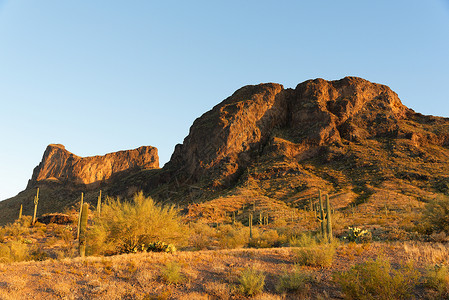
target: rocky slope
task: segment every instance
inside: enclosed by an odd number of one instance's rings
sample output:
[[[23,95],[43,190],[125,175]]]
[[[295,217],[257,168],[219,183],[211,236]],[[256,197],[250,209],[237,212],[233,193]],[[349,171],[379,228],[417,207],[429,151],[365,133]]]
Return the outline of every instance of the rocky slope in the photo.
[[[163,169],[141,170],[158,166],[154,148],[144,147],[124,153],[91,158],[79,158],[58,146],[50,146],[45,153],[42,163],[37,167],[29,184],[29,188],[56,180],[60,185],[48,189],[49,195],[61,195],[75,203],[79,193],[86,186],[99,181],[104,192],[110,195],[127,196],[140,189],[160,200],[179,203],[190,207],[190,213],[196,209],[201,216],[205,206],[213,207],[215,212],[222,210],[233,211],[255,202],[266,210],[284,207],[303,207],[308,199],[320,189],[331,193],[331,201],[336,208],[344,210],[353,205],[368,209],[377,209],[386,202],[391,204],[412,203],[417,206],[439,194],[449,194],[449,119],[422,115],[403,105],[397,95],[388,87],[355,77],[347,77],[337,81],[311,80],[298,84],[295,89],[285,89],[282,85],[273,83],[245,86],[204,114],[194,122],[182,144],[176,146],[170,161]],[[20,196],[0,203],[0,211],[9,203],[17,203]],[[76,189],[67,190],[72,185],[82,184]],[[23,192],[31,197],[32,188]],[[122,173],[122,169],[131,169],[135,171]]]

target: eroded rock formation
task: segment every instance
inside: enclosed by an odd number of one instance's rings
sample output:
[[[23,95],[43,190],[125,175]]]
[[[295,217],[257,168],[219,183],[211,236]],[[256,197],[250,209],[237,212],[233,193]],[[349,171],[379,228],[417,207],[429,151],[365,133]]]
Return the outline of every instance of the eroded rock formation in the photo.
[[[107,154],[103,156],[81,157],[77,156],[66,150],[63,145],[55,144],[50,144],[45,151],[41,163],[34,169],[32,177],[28,184],[29,188],[40,182],[50,181],[67,184],[83,184],[87,185],[98,182],[104,181],[121,172],[130,171],[134,171],[142,169],[153,169],[159,167],[158,153],[156,148],[149,146],[143,146],[136,149],[116,152]]]
[[[328,81],[321,79],[311,80],[301,83],[294,89],[284,89],[282,85],[271,83],[244,87],[238,90],[231,96],[197,119],[192,126],[189,134],[181,145],[177,145],[168,166],[179,176],[195,181],[208,180],[213,181],[214,186],[226,186],[236,178],[247,165],[258,157],[270,153],[274,156],[282,155],[300,161],[314,156],[323,147],[334,146],[339,147],[344,142],[356,142],[368,139],[386,137],[395,138],[402,137],[410,139],[416,144],[431,141],[442,145],[448,142],[447,132],[440,132],[439,137],[430,131],[420,132],[406,125],[407,120],[414,122],[440,122],[443,118],[423,116],[404,106],[395,92],[385,85],[376,84],[354,76],[335,81]]]

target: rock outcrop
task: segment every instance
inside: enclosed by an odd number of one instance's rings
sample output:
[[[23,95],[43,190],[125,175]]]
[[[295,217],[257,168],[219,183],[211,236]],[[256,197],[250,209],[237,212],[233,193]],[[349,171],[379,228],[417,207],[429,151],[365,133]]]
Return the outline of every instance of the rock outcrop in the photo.
[[[44,153],[41,163],[34,169],[32,177],[28,184],[28,188],[35,186],[37,183],[48,182],[56,182],[64,184],[76,185],[80,184],[87,185],[104,181],[119,173],[135,171],[142,169],[152,169],[159,168],[159,162],[157,149],[150,146],[143,146],[136,149],[116,152],[107,154],[103,156],[81,157],[77,156],[66,150],[63,145],[56,144],[52,144],[47,147]]]
[[[397,122],[415,113],[403,105],[397,95],[387,86],[373,83],[357,77],[347,77],[337,81],[328,81],[321,79],[311,80],[300,84],[294,89],[284,89],[282,85],[271,83],[243,87],[195,121],[182,145],[177,145],[169,165],[177,171],[178,175],[196,181],[204,179],[213,180],[213,186],[229,185],[252,160],[269,150],[275,155],[283,155],[300,160],[313,156],[323,145],[340,145],[343,140],[354,141],[383,136],[396,136],[409,133],[401,132]]]

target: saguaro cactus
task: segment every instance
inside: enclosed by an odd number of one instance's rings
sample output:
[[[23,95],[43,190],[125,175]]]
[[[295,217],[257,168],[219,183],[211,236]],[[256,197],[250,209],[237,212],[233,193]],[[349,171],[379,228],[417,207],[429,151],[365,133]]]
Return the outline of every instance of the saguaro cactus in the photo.
[[[19,221],[22,217],[23,206],[21,203],[20,207],[19,216]]]
[[[326,217],[327,221],[326,227],[327,231],[327,235],[329,242],[331,242],[333,238],[332,227],[332,214],[329,200],[329,196],[330,195],[326,194],[326,209],[327,213]]]
[[[249,223],[250,235],[250,239],[252,239],[252,227],[253,219],[253,215],[251,212],[249,215]]]
[[[34,211],[32,223],[33,225],[36,221],[37,207],[39,199],[39,188],[37,188],[37,192],[35,197],[34,198]]]
[[[88,216],[89,205],[90,204],[86,203],[82,206],[81,212],[81,216],[80,220],[81,220],[80,224],[79,237],[79,254],[82,258],[83,257],[85,256],[86,246],[86,235]]]
[[[319,191],[319,206],[320,214],[319,218],[321,230],[322,235],[324,235],[326,231],[325,228],[325,222],[324,224],[325,219],[324,208],[323,209],[322,193],[320,189]]]
[[[97,208],[97,213],[99,217],[101,213],[101,202],[102,192],[101,189],[98,197],[97,206],[96,210]]]
[[[77,234],[77,239],[79,239],[80,233],[80,227],[81,219],[83,204],[83,199],[84,195],[82,191],[81,195],[80,208],[80,209],[78,221]]]

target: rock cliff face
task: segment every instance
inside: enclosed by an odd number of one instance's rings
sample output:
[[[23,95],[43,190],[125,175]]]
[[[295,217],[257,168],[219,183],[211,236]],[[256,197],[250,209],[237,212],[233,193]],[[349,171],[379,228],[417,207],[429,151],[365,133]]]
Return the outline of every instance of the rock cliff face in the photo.
[[[77,156],[66,150],[63,145],[56,144],[52,144],[47,147],[44,153],[41,163],[34,169],[32,177],[28,184],[28,188],[34,186],[38,183],[51,181],[66,184],[82,184],[87,185],[106,180],[121,172],[138,170],[143,169],[153,169],[159,167],[158,153],[156,148],[149,146],[143,146],[133,150],[121,151],[107,154],[103,156],[83,157]]]
[[[299,161],[312,157],[324,146],[340,145],[345,141],[356,141],[365,140],[373,137],[407,135],[413,134],[398,125],[401,120],[414,117],[415,113],[403,105],[397,95],[387,86],[373,83],[357,77],[347,77],[339,81],[311,80],[300,84],[294,89],[284,89],[282,85],[270,83],[243,87],[195,121],[182,145],[177,145],[169,165],[187,178],[198,180],[206,179],[213,180],[213,186],[229,185],[250,162],[268,152],[275,156],[282,155]]]

